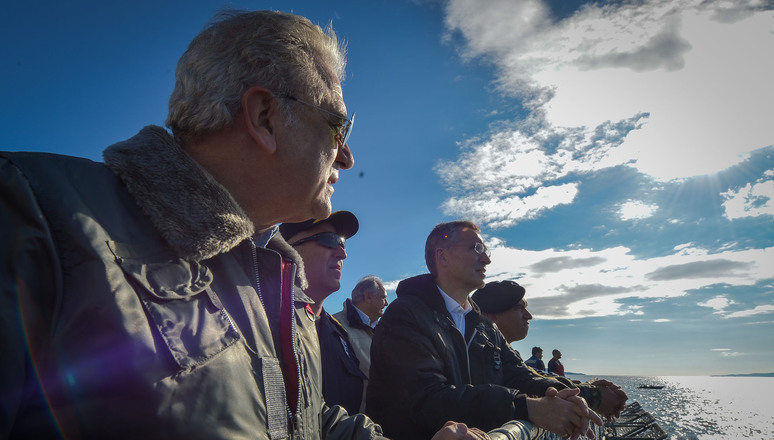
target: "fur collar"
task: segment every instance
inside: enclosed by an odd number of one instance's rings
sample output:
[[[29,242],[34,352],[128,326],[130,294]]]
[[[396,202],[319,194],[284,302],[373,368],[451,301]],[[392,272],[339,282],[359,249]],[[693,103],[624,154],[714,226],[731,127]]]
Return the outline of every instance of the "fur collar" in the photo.
[[[140,208],[168,243],[185,259],[200,261],[228,251],[255,234],[254,224],[225,188],[183,150],[166,130],[158,126],[147,126],[132,138],[108,147],[103,153],[105,164],[122,180]],[[298,267],[297,284],[306,289],[302,258],[278,233],[270,241],[268,247],[291,259]]]

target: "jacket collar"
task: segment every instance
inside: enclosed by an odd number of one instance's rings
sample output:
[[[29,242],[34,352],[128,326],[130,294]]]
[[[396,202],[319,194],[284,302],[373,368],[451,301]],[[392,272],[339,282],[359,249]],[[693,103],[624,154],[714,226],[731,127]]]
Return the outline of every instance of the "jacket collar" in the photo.
[[[358,310],[350,298],[345,300],[343,307],[347,321],[351,327],[360,329],[365,331],[371,335],[373,335],[373,328],[363,322],[362,318],[358,312]]]
[[[197,261],[204,260],[229,251],[255,233],[254,224],[225,188],[221,185],[202,167],[186,153],[166,130],[158,126],[147,126],[132,138],[108,147],[103,153],[105,164],[122,180],[140,208],[167,242],[182,258]],[[267,247],[291,259],[299,268],[296,282],[303,287],[307,286],[300,255],[278,234],[274,235]]]
[[[413,296],[420,299],[430,308],[439,312],[449,314],[445,302],[439,290],[434,278],[431,274],[422,274],[400,281],[396,290],[397,297],[406,296]],[[477,316],[481,316],[480,309],[469,296],[468,300],[474,310],[470,311]]]

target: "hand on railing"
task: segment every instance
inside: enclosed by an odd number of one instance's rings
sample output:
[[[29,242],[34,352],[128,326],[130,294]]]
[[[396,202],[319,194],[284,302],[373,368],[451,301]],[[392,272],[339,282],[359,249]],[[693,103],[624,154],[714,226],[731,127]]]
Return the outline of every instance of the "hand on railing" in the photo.
[[[589,421],[598,426],[604,425],[602,419],[593,411],[589,409],[584,399],[578,396],[579,389],[566,389],[559,391],[550,386],[546,391],[545,396],[540,398],[527,398],[527,406],[530,420],[537,426],[564,437],[576,439],[586,435],[594,435],[590,428]]]
[[[488,440],[489,436],[484,432],[476,428],[470,428],[463,423],[448,421],[433,437],[431,440]]]
[[[591,382],[591,383],[599,388],[601,395],[601,403],[597,411],[609,421],[611,421],[613,417],[617,418],[620,417],[621,411],[625,408],[628,397],[621,387],[607,380],[602,379]]]

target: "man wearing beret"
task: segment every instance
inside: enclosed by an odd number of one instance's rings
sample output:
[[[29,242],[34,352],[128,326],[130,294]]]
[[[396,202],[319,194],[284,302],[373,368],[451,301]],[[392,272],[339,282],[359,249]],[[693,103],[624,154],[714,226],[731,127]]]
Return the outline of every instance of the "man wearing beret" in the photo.
[[[366,400],[366,412],[382,426],[388,436],[408,440],[427,437],[447,420],[455,420],[488,431],[514,419],[526,420],[561,436],[581,435],[587,431],[589,419],[601,426],[602,421],[577,395],[578,391],[556,380],[535,376],[516,354],[490,320],[482,315],[469,294],[484,285],[486,266],[491,262],[478,227],[472,222],[456,221],[437,225],[426,239],[425,256],[430,273],[405,279],[396,287],[397,298],[387,308],[376,329],[371,349],[371,368]]]
[[[512,281],[497,281],[488,283],[473,294],[472,298],[485,316],[492,320],[500,330],[508,343],[523,340],[527,336],[529,329],[529,322],[533,317],[527,309],[527,302],[524,298],[525,289],[517,283]],[[582,383],[568,379],[562,376],[549,376],[545,373],[541,374],[533,369],[533,374],[538,377],[550,377],[560,381],[571,388],[578,388],[582,397],[587,401],[590,407],[604,416],[608,417],[619,416],[625,405],[628,396],[620,387],[606,380],[598,380],[591,383]],[[520,354],[516,351],[516,355],[521,359]]]

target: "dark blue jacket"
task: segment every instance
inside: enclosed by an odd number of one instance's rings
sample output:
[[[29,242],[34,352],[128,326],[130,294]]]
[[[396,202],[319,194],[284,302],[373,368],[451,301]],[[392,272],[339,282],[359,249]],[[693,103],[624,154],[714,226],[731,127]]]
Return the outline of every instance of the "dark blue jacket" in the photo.
[[[330,406],[339,405],[346,409],[349,414],[355,414],[359,412],[364,389],[364,382],[367,378],[360,370],[358,359],[346,331],[336,319],[323,310],[317,320],[317,329],[320,345],[322,361],[323,383],[323,394],[325,402]]]

